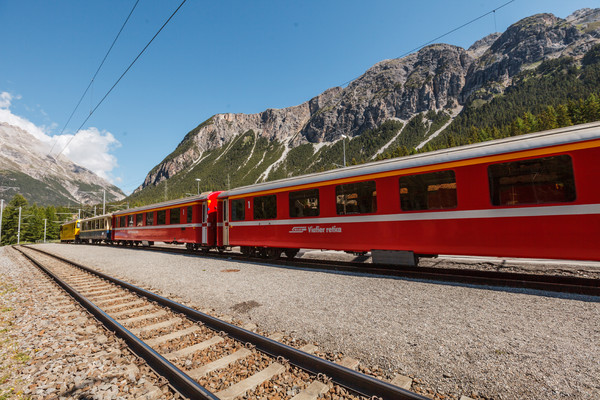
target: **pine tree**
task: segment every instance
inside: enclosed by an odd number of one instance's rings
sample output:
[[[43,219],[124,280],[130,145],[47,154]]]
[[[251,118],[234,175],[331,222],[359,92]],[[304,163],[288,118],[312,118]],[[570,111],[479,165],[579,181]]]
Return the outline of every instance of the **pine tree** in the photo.
[[[21,214],[23,214],[23,208],[26,208],[28,203],[26,199],[20,194],[15,194],[15,195],[8,204],[3,213],[2,238],[2,244],[8,245],[17,243],[19,216],[19,207],[22,208]]]

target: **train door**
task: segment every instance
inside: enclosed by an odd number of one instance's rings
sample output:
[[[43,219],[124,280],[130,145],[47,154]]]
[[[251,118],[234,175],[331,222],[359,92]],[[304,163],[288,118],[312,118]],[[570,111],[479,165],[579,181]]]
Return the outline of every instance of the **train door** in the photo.
[[[229,203],[228,199],[224,199],[223,204],[223,245],[225,246],[229,246]]]
[[[202,202],[202,236],[201,240],[202,244],[206,244],[208,240],[208,213],[207,204],[206,202]]]

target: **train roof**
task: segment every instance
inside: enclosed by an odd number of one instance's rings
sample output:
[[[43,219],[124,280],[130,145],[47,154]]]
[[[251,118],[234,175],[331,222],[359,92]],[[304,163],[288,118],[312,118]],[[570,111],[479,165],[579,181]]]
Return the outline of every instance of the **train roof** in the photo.
[[[590,123],[495,140],[424,153],[398,158],[374,162],[322,172],[241,187],[222,192],[218,197],[221,198],[316,183],[378,173],[463,160],[553,146],[596,139],[600,139],[600,122]]]
[[[81,221],[85,221],[98,219],[109,218],[112,216],[112,213],[108,213],[106,214],[94,216],[93,217],[81,218]]]
[[[138,212],[144,211],[152,209],[160,208],[172,206],[204,200],[208,199],[211,194],[216,192],[204,192],[199,195],[178,199],[157,203],[152,204],[124,210],[116,211],[111,215],[120,215]]]

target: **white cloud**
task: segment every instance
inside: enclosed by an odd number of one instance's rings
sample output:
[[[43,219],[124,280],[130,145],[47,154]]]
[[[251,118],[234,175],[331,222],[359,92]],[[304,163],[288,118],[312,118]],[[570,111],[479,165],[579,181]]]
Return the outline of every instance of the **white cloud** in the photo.
[[[104,131],[100,131],[96,128],[92,127],[88,129],[79,131],[75,136],[71,135],[65,135],[55,136],[51,139],[57,143],[54,147],[53,154],[57,154],[62,150],[62,154],[74,162],[92,171],[104,179],[114,182],[114,179],[110,176],[110,172],[117,166],[117,159],[114,155],[110,154],[111,149],[121,146],[119,142],[110,132]]]
[[[56,155],[62,150],[62,154],[77,164],[86,168],[112,183],[116,183],[116,179],[111,176],[111,171],[118,166],[117,158],[109,152],[122,145],[109,131],[101,131],[93,127],[78,132],[75,136],[67,134],[50,136],[47,132],[49,128],[44,126],[39,127],[30,121],[11,112],[10,108],[13,99],[20,99],[20,96],[14,96],[7,92],[0,92],[0,122],[4,122],[27,131],[43,143],[48,151],[53,147],[52,154]],[[51,127],[55,128],[57,126],[54,122]]]
[[[2,92],[1,94],[0,92],[0,109],[2,109],[9,108],[11,104],[12,99],[12,95],[10,93],[6,92]]]

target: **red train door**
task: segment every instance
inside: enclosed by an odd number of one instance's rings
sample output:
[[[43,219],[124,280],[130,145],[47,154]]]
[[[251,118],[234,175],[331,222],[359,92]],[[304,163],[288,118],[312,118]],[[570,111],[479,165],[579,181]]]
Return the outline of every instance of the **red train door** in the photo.
[[[229,214],[228,199],[224,199],[223,204],[223,245],[225,246],[229,246]]]
[[[208,220],[207,203],[203,201],[202,206],[202,244],[206,244],[208,240],[207,234],[208,228],[207,230]]]

